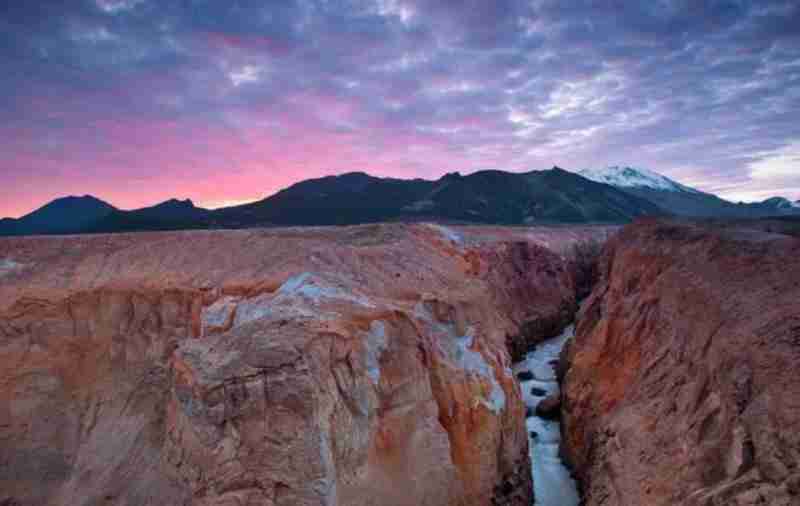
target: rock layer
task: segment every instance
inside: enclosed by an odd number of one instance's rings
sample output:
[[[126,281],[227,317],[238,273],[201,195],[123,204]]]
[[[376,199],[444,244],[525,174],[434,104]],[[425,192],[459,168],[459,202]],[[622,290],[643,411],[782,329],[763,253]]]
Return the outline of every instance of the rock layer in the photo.
[[[387,505],[529,505],[531,489],[523,406],[505,345],[507,335],[516,335],[531,313],[574,303],[572,283],[560,257],[536,243],[558,246],[603,231],[439,227],[426,225],[378,225],[345,228],[263,230],[14,239],[0,242],[0,375],[0,502],[24,505]]]
[[[775,506],[800,504],[797,485],[800,479],[800,386],[796,368],[800,360],[800,240],[741,227],[723,229],[665,222],[645,222],[626,228],[608,244],[603,261],[604,279],[580,309],[578,332],[561,366],[567,369],[562,392],[564,450],[582,481],[587,505],[743,505],[768,504]]]

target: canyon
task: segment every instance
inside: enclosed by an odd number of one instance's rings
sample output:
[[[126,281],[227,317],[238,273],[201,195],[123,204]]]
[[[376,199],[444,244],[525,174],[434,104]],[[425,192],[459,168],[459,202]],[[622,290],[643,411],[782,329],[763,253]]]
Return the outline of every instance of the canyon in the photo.
[[[534,485],[535,504],[542,506],[578,506],[580,502],[579,492],[576,484],[560,455],[561,435],[558,419],[560,408],[557,401],[560,397],[554,362],[558,360],[559,354],[565,344],[574,336],[574,325],[569,325],[560,335],[537,344],[524,358],[514,366],[514,370],[521,382],[523,400],[529,411],[526,426],[529,436],[529,444]],[[543,408],[551,404],[555,404],[545,412]]]
[[[610,229],[598,227],[552,229],[389,224],[348,227],[33,237],[0,240],[0,496],[3,505],[410,505],[528,505],[533,500],[525,412],[506,343],[533,342],[531,331],[570,317],[576,308],[574,282],[561,255],[570,244],[589,238],[605,238]]]
[[[800,239],[787,222],[695,222],[647,219],[625,227],[518,227],[403,224],[43,237],[0,238],[0,505],[237,505],[476,505],[583,504],[587,505],[792,506],[800,499],[800,388],[795,369],[800,360]],[[604,241],[596,284],[590,288],[567,258],[575,245]]]

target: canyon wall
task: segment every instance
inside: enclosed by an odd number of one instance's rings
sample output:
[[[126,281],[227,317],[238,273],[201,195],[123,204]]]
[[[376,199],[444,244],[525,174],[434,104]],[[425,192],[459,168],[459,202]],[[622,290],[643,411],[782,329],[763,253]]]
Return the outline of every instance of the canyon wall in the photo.
[[[185,232],[0,240],[0,503],[8,505],[371,505],[521,505],[531,503],[530,469],[520,390],[511,374],[506,343],[525,338],[524,324],[574,305],[572,280],[555,249],[583,237],[606,233],[600,229],[558,230],[512,229],[399,224],[337,228]]]
[[[587,506],[642,505],[757,505],[786,506],[800,504],[800,355],[800,240],[741,226],[707,226],[644,221],[626,228],[608,244],[602,261],[603,279],[581,308],[576,336],[561,359],[567,369],[562,390],[564,451],[582,482]]]

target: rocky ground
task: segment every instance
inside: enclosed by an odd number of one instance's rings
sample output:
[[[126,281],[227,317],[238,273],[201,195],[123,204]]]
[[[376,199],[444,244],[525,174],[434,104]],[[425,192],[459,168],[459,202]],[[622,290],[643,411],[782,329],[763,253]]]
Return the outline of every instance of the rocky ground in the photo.
[[[535,338],[530,329],[574,306],[574,284],[559,254],[571,241],[607,235],[605,228],[517,229],[396,224],[333,228],[161,233],[8,239],[0,242],[0,503],[20,505],[406,505],[528,505],[531,491],[524,409],[506,345]]]
[[[768,231],[765,227],[699,225],[658,222],[645,222],[627,228],[609,243],[602,264],[605,277],[582,307],[576,337],[563,356],[561,375],[567,369],[562,390],[564,449],[583,483],[586,506],[647,505],[743,506],[758,505],[787,506],[800,504],[800,327],[800,240]]]

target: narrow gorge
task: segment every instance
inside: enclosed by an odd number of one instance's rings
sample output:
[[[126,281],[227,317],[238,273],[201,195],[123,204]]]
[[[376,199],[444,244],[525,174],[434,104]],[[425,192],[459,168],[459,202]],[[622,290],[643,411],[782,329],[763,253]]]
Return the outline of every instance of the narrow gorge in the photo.
[[[526,406],[526,428],[528,432],[534,489],[535,504],[542,506],[578,506],[580,502],[578,487],[561,455],[560,402],[560,390],[557,375],[557,368],[560,354],[567,341],[573,337],[575,325],[570,325],[557,336],[544,340],[525,356],[523,360],[515,365],[514,371],[521,383],[523,400]]]
[[[525,407],[506,346],[522,350],[536,325],[563,321],[574,312],[574,285],[558,251],[579,240],[607,234],[601,227],[553,229],[416,225],[397,224],[335,228],[186,232],[0,239],[0,359],[5,364],[0,377],[0,503],[16,505],[375,505],[530,505],[532,491]]]
[[[645,221],[625,228],[611,239],[599,260],[602,276],[570,327],[583,288],[563,254],[579,241],[604,240],[611,231],[602,227],[522,228],[389,224],[350,227],[13,238],[0,240],[0,458],[0,505],[17,506],[105,505],[280,506],[531,505],[573,505],[578,504],[578,487],[585,505],[795,505],[800,488],[800,389],[794,369],[800,358],[800,247],[797,239],[760,228]],[[574,482],[560,457],[564,456],[578,483]]]

